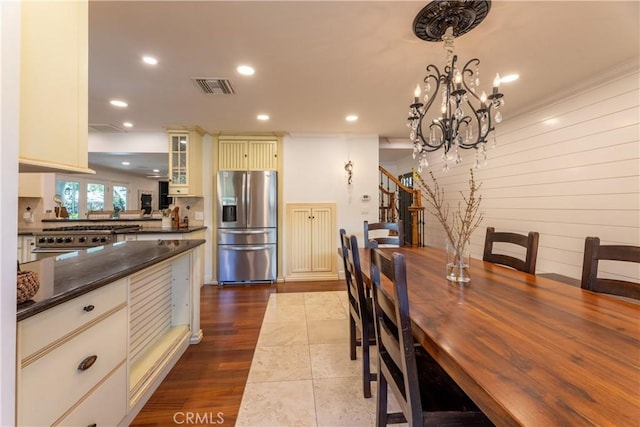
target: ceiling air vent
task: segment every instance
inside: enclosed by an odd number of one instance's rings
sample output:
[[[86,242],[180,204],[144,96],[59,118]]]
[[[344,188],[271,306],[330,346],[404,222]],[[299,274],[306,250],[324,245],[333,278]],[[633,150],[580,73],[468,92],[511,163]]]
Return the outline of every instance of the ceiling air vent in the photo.
[[[111,124],[89,124],[88,127],[88,131],[90,132],[103,133],[109,133],[122,132],[122,129],[119,128]]]
[[[209,78],[195,78],[193,79],[198,86],[204,93],[218,95],[227,95],[234,94],[235,92],[231,84],[231,81],[227,79]]]

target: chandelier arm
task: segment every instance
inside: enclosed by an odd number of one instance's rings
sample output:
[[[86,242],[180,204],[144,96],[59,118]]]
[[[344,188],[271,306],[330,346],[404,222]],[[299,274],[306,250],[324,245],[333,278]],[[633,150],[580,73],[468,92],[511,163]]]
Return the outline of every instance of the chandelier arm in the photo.
[[[432,96],[427,101],[426,105],[422,108],[417,109],[418,117],[418,123],[416,131],[416,136],[420,139],[422,147],[433,147],[424,136],[422,129],[422,124],[425,116],[430,109],[436,99],[436,95],[439,91],[441,74],[438,68],[435,65],[431,64],[426,67],[426,71],[430,73],[424,77],[423,82],[428,85],[430,79],[432,79],[435,85],[435,89]],[[439,147],[429,150],[422,149],[424,151],[433,151]]]
[[[442,125],[438,122],[434,122],[429,125],[430,132],[434,127],[437,127],[440,131],[442,133],[443,137],[442,141],[438,144],[434,145],[430,144],[427,140],[423,139],[423,151],[428,152],[432,152],[437,150],[443,146],[445,141],[444,134],[444,129]],[[424,148],[427,147],[429,148]]]
[[[466,75],[473,78],[474,72],[468,67],[474,63],[477,68],[480,62],[478,58],[473,58],[466,63],[461,73],[463,77],[462,83],[467,92],[471,94],[476,100],[480,101],[480,97],[468,86],[467,81],[464,77]]]

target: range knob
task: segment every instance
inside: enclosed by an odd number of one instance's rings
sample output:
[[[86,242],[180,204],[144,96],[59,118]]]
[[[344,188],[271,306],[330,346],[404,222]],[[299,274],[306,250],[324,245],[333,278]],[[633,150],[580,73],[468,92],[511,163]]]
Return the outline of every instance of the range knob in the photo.
[[[93,237],[92,239],[92,243],[93,241],[94,243],[99,241],[99,238],[97,237]]]
[[[84,237],[79,237],[78,241],[81,243],[82,243],[86,242],[87,238],[83,236]]]
[[[107,242],[107,238],[105,237],[101,237],[100,240],[102,243]]]
[[[46,243],[46,241],[47,239],[43,237],[41,237],[38,239],[38,243]]]
[[[56,240],[52,237],[48,237],[50,238],[47,238],[47,243],[54,243],[55,241]]]
[[[59,237],[55,239],[56,243],[63,243],[64,241],[65,240],[61,237]]]
[[[65,240],[66,243],[70,243],[73,242],[74,239],[71,237],[66,237]]]

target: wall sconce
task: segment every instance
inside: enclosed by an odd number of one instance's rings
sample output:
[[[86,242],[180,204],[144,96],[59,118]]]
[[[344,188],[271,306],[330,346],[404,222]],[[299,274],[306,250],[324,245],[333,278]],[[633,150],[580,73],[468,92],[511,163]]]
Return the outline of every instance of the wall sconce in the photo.
[[[353,164],[350,160],[345,164],[344,168],[348,175],[347,174],[348,181],[348,185],[351,185],[352,183],[353,168]]]

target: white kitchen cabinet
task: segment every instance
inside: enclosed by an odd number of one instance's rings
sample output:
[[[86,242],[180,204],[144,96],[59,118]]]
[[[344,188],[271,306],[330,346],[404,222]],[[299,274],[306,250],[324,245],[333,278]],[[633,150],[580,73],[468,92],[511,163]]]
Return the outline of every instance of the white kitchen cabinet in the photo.
[[[35,237],[32,235],[19,235],[18,238],[18,260],[22,263],[32,261],[36,259],[35,255],[31,253],[35,246]]]
[[[181,129],[175,128],[167,129],[169,138],[169,175],[168,196],[173,197],[202,197],[203,193],[202,170],[202,136],[205,132],[197,127],[189,127]]]
[[[21,172],[49,172],[62,171],[92,173],[88,165],[88,0],[70,1],[21,1],[21,63],[20,96],[19,162]]]
[[[127,354],[127,306],[126,279],[114,283],[57,306],[19,322],[17,328],[18,349],[17,392],[17,425],[54,425],[74,411],[84,401],[88,399],[95,393],[101,393],[101,389],[125,362]],[[123,397],[121,405],[114,405],[113,419],[120,421],[126,414],[126,401]],[[92,424],[92,419],[85,419],[84,425]]]
[[[19,321],[17,327],[16,412],[17,425],[129,425],[189,345],[198,343],[202,339],[199,304],[202,256],[199,246],[195,249],[160,262],[123,278]],[[44,277],[52,273],[36,270]],[[47,281],[42,281],[41,286],[47,286]]]
[[[285,280],[337,280],[336,249],[336,236],[335,203],[304,203],[302,204],[288,204],[286,209],[287,217],[287,270],[288,274]]]
[[[218,170],[277,170],[277,149],[278,145],[276,137],[220,137],[218,144],[219,149],[218,154]]]

